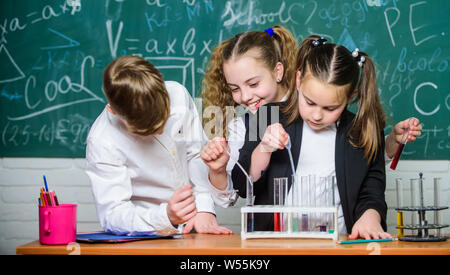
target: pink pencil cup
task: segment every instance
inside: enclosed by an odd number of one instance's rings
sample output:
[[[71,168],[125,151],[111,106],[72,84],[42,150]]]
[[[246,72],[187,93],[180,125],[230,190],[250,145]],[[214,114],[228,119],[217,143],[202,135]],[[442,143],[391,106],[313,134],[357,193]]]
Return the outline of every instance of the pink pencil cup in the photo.
[[[58,245],[68,244],[76,241],[76,230],[77,204],[61,204],[58,206],[39,206],[39,239],[41,244]]]

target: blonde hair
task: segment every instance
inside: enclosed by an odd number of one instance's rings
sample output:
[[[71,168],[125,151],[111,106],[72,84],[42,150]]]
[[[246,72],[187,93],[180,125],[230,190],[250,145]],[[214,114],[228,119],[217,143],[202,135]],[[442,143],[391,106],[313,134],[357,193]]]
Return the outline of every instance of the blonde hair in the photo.
[[[217,106],[222,110],[222,114],[226,114],[227,106],[236,107],[238,104],[234,101],[223,72],[223,64],[232,58],[236,58],[245,54],[250,50],[257,49],[259,54],[259,59],[266,65],[268,69],[273,70],[278,62],[282,63],[284,67],[284,73],[279,85],[282,85],[289,90],[295,75],[295,66],[294,62],[298,45],[297,42],[291,32],[282,26],[273,26],[273,36],[264,31],[250,31],[238,34],[234,37],[226,40],[219,44],[212,52],[207,70],[202,82],[202,90],[203,108],[205,109],[210,106]],[[204,117],[203,122],[204,125],[215,117],[210,118]],[[226,136],[226,121],[223,122],[223,132]],[[227,116],[223,115],[224,120]]]
[[[310,74],[323,83],[336,86],[344,91],[348,101],[354,94],[355,89],[357,89],[357,93],[352,103],[358,103],[358,110],[350,128],[348,134],[352,146],[356,148],[363,148],[365,156],[369,162],[373,161],[379,153],[383,153],[382,148],[382,144],[384,140],[383,131],[385,124],[385,115],[380,102],[373,60],[365,53],[361,52],[358,53],[366,59],[361,68],[358,64],[358,61],[349,50],[342,46],[328,42],[314,47],[313,41],[317,41],[320,37],[316,35],[308,36],[301,44],[296,59],[296,68],[301,74],[301,79]],[[288,114],[288,123],[291,123],[299,117],[298,102],[298,92],[292,92],[287,99],[287,106],[281,109],[282,112]]]
[[[108,102],[115,112],[124,119],[127,123],[129,131],[142,136],[146,136],[154,134],[164,126],[170,114],[170,99],[161,74],[149,61],[137,56],[122,56],[112,61],[105,70],[103,76],[103,87]]]

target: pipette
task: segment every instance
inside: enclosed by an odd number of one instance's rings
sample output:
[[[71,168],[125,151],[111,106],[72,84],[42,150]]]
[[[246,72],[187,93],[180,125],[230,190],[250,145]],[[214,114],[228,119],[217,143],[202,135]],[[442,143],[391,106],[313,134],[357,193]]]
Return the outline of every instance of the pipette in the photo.
[[[222,146],[224,150],[229,156],[231,160],[235,161],[235,162],[247,178],[246,195],[246,205],[249,206],[253,206],[253,180],[251,176],[249,176],[245,170],[238,161],[238,160],[232,157],[231,154],[226,147],[222,144]],[[247,218],[247,231],[249,232],[253,232],[254,230],[254,214],[252,213],[248,213]]]
[[[286,147],[288,150],[288,151],[290,162],[291,169],[294,176],[294,181],[295,179],[295,174],[296,174],[295,170],[294,163],[291,150],[291,144],[290,137],[288,137],[288,142],[286,146]]]
[[[238,160],[232,157],[231,154],[226,147],[222,144],[222,146],[225,152],[229,155],[230,159],[231,159],[236,162],[236,163],[238,166],[242,171],[247,178],[247,179],[251,180],[250,176],[249,176],[245,170],[238,161]]]
[[[390,167],[393,170],[395,170],[397,166],[399,160],[407,141],[411,126],[411,119],[409,119],[408,122],[408,129],[402,138],[402,142],[399,145],[396,152],[391,164]]]

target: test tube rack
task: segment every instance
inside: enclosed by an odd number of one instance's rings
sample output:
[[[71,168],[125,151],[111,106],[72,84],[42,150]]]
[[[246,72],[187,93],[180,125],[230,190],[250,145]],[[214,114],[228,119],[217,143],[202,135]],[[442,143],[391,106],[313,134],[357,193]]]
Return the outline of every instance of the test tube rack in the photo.
[[[440,224],[439,221],[439,215],[438,211],[444,210],[450,208],[447,206],[439,206],[438,197],[439,194],[438,185],[435,178],[434,190],[435,202],[435,206],[425,206],[423,196],[423,174],[419,173],[420,178],[418,179],[420,200],[420,206],[407,206],[399,207],[395,208],[396,212],[402,214],[399,216],[403,217],[403,211],[412,212],[417,212],[418,214],[419,220],[417,224],[411,224],[407,225],[403,224],[403,221],[397,221],[397,229],[404,230],[408,230],[417,231],[417,235],[409,235],[399,236],[399,241],[424,242],[431,242],[446,241],[448,238],[448,236],[441,236],[440,230],[449,226],[450,225]],[[425,215],[427,211],[434,211],[435,223],[430,225],[427,220]],[[436,234],[434,235],[429,234],[429,230],[436,230]],[[401,192],[401,190],[397,190],[397,192]],[[411,213],[412,216],[415,213]],[[397,195],[397,200],[399,197]]]
[[[308,207],[268,205],[258,205],[256,206],[247,206],[241,208],[241,239],[243,240],[253,238],[317,238],[338,240],[338,206],[322,207]],[[278,213],[287,217],[287,229],[280,232],[272,231],[253,231],[249,232],[247,229],[247,222],[246,218],[248,213]],[[299,231],[297,232],[293,230],[293,216],[296,214],[309,214],[311,213],[327,213],[332,214],[333,220],[332,224],[334,228],[324,232],[314,231]]]

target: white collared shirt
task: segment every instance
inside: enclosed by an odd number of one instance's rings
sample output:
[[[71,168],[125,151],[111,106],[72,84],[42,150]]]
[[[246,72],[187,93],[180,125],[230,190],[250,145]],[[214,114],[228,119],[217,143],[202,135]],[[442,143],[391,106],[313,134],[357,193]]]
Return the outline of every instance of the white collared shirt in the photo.
[[[167,215],[166,205],[174,192],[184,184],[192,184],[196,200],[197,212],[210,212],[215,214],[213,197],[218,200],[216,196],[211,196],[210,183],[208,179],[208,168],[203,162],[199,154],[206,140],[197,111],[191,97],[185,88],[177,82],[166,81],[165,85],[170,97],[170,116],[161,135],[143,137],[131,134],[126,129],[122,120],[105,109],[96,120],[92,126],[87,139],[86,160],[86,172],[90,179],[99,219],[102,226],[105,230],[115,233],[132,233],[154,231],[162,235],[169,235],[179,231],[172,225]]]
[[[305,206],[329,206],[334,204],[338,206],[338,226],[339,234],[345,234],[346,230],[342,207],[337,185],[334,186],[334,192],[330,189],[332,184],[327,184],[325,178],[336,176],[335,163],[335,145],[337,128],[334,123],[327,128],[320,131],[315,131],[305,122],[303,122],[302,138],[298,164],[296,170],[297,183],[300,192],[298,205]],[[330,216],[315,214],[310,214],[309,223],[310,230],[317,230],[316,226],[327,224],[329,227],[332,220]],[[291,201],[292,193],[292,187],[289,192],[287,201]],[[335,200],[329,195],[334,194],[334,199]]]

